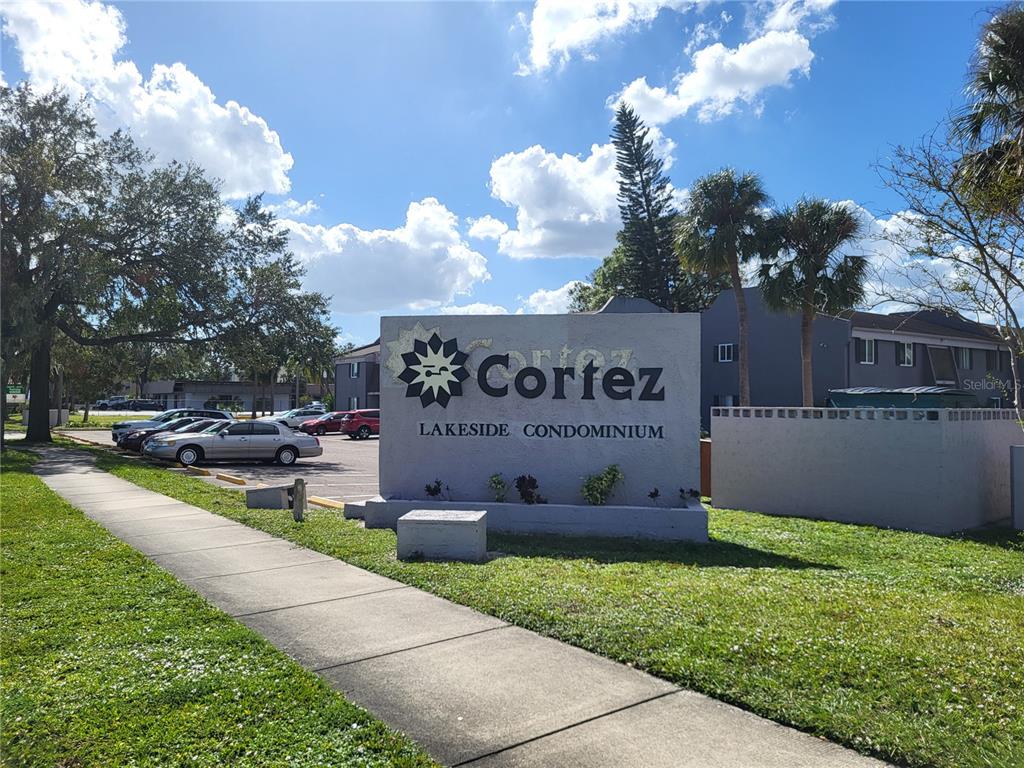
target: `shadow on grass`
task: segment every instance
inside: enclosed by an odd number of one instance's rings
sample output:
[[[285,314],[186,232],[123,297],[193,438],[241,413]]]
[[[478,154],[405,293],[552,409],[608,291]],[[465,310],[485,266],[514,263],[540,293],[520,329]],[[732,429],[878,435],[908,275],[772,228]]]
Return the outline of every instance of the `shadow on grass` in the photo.
[[[621,563],[654,563],[659,562],[706,567],[839,570],[837,566],[808,561],[728,542],[712,540],[706,544],[668,543],[590,537],[522,536],[503,534],[490,534],[488,548],[499,550],[504,556],[523,557],[539,557],[555,559],[587,559],[606,564]]]
[[[956,533],[948,538],[960,539],[1017,552],[1024,552],[1024,531],[1015,531],[1007,525],[999,525],[968,530]]]

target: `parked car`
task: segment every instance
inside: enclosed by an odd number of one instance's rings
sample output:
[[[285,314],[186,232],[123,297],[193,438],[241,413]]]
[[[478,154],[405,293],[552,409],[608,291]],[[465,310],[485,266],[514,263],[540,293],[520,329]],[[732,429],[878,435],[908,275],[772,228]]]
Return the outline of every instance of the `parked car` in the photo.
[[[294,428],[298,427],[305,421],[323,416],[326,410],[323,406],[307,406],[306,407],[295,409],[271,416],[264,417],[259,420],[272,421]]]
[[[125,410],[136,411],[155,411],[159,412],[164,410],[164,404],[159,401],[154,400],[136,399],[126,401],[121,407]]]
[[[379,429],[380,413],[379,409],[363,409],[349,412],[341,418],[341,432],[353,439],[365,439],[373,435],[379,435]]]
[[[203,461],[232,460],[236,461],[253,460],[275,461],[284,465],[294,464],[297,459],[322,455],[322,448],[316,438],[294,431],[288,427],[274,422],[273,421],[234,421],[218,429],[216,425],[203,433],[180,434],[160,434],[145,443],[145,454],[167,460],[175,460],[187,466]]]
[[[340,411],[327,413],[317,418],[304,421],[298,428],[301,431],[311,435],[324,435],[328,433],[336,433],[341,431],[343,417],[351,412],[345,411]]]
[[[92,407],[96,410],[102,410],[121,409],[127,401],[127,396],[114,396],[110,398],[98,400]]]
[[[164,432],[175,432],[180,429],[191,431],[198,431],[193,426],[200,422],[208,421],[207,426],[213,422],[197,416],[190,416],[171,420],[156,426],[128,431],[116,442],[119,449],[140,452],[142,443],[151,436]]]
[[[165,411],[145,420],[134,420],[120,421],[112,425],[111,432],[112,439],[116,443],[126,432],[160,425],[177,418],[192,416],[198,417],[231,420],[232,416],[223,411],[207,409],[187,408],[180,408]]]

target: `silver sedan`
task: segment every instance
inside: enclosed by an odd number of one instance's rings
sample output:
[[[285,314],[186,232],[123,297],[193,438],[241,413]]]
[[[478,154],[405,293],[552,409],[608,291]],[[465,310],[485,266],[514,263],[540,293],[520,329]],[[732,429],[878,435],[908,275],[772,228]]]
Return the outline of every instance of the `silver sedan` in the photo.
[[[296,432],[286,426],[266,421],[239,421],[228,423],[219,430],[188,434],[160,435],[144,444],[144,453],[155,458],[177,461],[187,466],[206,460],[214,461],[227,460],[241,461],[252,460],[272,460],[284,465],[294,464],[297,459],[320,456],[323,450],[316,438]]]

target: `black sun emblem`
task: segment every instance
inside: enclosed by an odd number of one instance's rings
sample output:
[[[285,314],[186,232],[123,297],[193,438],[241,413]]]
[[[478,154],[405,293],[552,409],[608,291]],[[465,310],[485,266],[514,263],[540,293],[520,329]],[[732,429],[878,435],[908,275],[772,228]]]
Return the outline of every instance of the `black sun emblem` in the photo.
[[[405,366],[398,378],[407,384],[406,397],[419,397],[423,408],[435,402],[446,408],[451,397],[463,395],[461,383],[470,376],[464,364],[468,358],[467,354],[459,350],[457,340],[452,338],[444,342],[435,332],[428,341],[414,340],[414,351],[405,353],[401,356]]]

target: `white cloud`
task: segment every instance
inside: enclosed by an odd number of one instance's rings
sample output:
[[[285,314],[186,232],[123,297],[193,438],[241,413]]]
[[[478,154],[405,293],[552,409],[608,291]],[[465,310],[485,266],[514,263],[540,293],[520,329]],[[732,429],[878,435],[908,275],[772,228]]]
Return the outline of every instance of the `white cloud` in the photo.
[[[505,230],[498,238],[498,251],[515,259],[576,257],[604,258],[614,248],[621,223],[617,202],[618,180],[614,145],[609,144],[593,144],[588,155],[556,154],[537,144],[520,152],[507,153],[493,162],[490,171],[491,196],[516,209],[516,228],[510,229],[502,223]],[[649,135],[655,153],[664,161],[665,170],[671,167],[676,144],[653,126]],[[679,192],[673,189],[673,195],[678,199]]]
[[[332,308],[338,312],[368,312],[390,310],[420,310],[450,305],[456,296],[469,294],[474,285],[490,278],[485,257],[469,247],[459,234],[457,217],[433,197],[409,204],[404,225],[394,229],[364,230],[346,222],[329,227],[284,219],[280,223],[290,231],[290,246],[307,269],[306,288],[333,295]]]
[[[760,2],[751,7],[756,20],[754,27],[760,31],[789,31],[803,28],[816,32],[826,29],[835,22],[829,11],[836,0],[778,0],[774,2]]]
[[[218,102],[211,89],[181,63],[156,64],[146,80],[133,61],[117,59],[126,41],[124,20],[117,8],[97,2],[69,1],[60,3],[38,2],[13,2],[0,6],[4,34],[13,39],[22,56],[22,67],[32,84],[45,89],[59,84],[75,96],[88,95],[100,129],[107,132],[126,127],[141,145],[154,151],[159,161],[194,161],[224,182],[223,194],[232,199],[263,191],[286,193],[291,186],[287,175],[294,162],[283,149],[278,134],[270,129],[266,121],[235,101]]]
[[[509,314],[508,309],[503,306],[477,302],[465,305],[455,305],[443,306],[436,310],[439,314],[448,315],[504,315]]]
[[[489,215],[485,215],[478,218],[468,218],[467,221],[470,225],[468,232],[468,236],[478,239],[498,239],[509,230],[508,224],[496,218]]]
[[[528,296],[523,302],[522,310],[530,314],[563,314],[568,312],[570,303],[570,293],[573,288],[582,282],[574,280],[566,283],[562,286],[553,290],[539,289]]]
[[[690,0],[537,0],[529,21],[530,44],[529,63],[520,65],[519,74],[541,72],[554,65],[568,62],[575,52],[586,58],[593,58],[592,47],[599,42],[650,24],[663,8],[684,9],[695,4]]]
[[[304,217],[319,209],[319,205],[311,199],[301,203],[294,199],[290,198],[280,203],[272,203],[264,205],[264,209],[273,213],[279,216],[293,216]]]
[[[693,108],[698,109],[698,119],[705,122],[731,114],[739,103],[755,104],[763,90],[773,87],[789,85],[794,74],[808,76],[814,55],[807,38],[797,32],[772,30],[751,41],[730,49],[720,42],[697,51],[692,58],[692,69],[677,76],[670,88],[649,85],[644,76],[635,80],[609,102],[613,108],[622,100],[633,106],[649,124],[659,125],[685,115]]]
[[[614,245],[620,222],[616,199],[617,185],[614,148],[611,144],[595,145],[584,159],[570,154],[557,155],[536,144],[520,152],[511,152],[493,161],[490,172],[491,195],[516,209],[516,227],[499,236],[498,250],[515,259],[569,257],[574,256],[605,257]]]
[[[710,42],[716,42],[720,39],[723,28],[732,21],[732,16],[723,10],[717,20],[697,23],[693,29],[684,51],[685,55],[690,56],[701,47]]]

